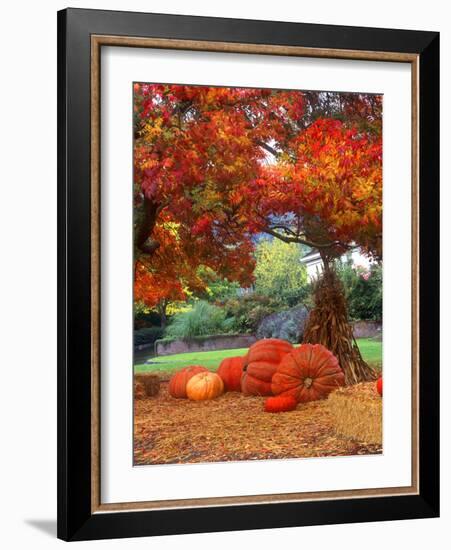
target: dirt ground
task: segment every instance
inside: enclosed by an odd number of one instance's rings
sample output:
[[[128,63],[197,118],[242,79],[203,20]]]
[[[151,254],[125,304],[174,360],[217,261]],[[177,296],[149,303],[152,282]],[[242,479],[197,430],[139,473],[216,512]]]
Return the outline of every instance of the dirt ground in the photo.
[[[381,446],[367,444],[336,436],[333,420],[324,400],[299,405],[295,411],[276,414],[263,412],[264,397],[247,397],[235,392],[227,393],[214,400],[201,402],[173,398],[168,394],[168,383],[163,381],[159,395],[151,398],[135,400],[134,435],[134,460],[136,465],[235,461],[240,460],[316,457],[378,454],[382,452]]]

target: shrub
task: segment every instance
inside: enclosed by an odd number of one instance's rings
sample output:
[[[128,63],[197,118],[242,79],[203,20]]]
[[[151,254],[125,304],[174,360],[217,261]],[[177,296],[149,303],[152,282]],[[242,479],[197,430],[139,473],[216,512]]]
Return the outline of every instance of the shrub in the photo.
[[[264,318],[259,325],[256,334],[258,338],[277,338],[289,341],[293,343],[299,343],[302,339],[305,324],[308,317],[308,311],[306,307],[302,306],[298,306],[290,309],[274,313]]]
[[[134,346],[144,345],[149,344],[154,344],[155,341],[163,337],[164,329],[160,327],[149,327],[147,328],[142,328],[134,331]]]
[[[360,276],[353,290],[351,297],[350,306],[351,314],[355,319],[372,320],[380,321],[382,318],[382,266],[372,266],[368,276]]]
[[[223,301],[220,304],[225,313],[228,320],[231,319],[232,329],[240,333],[255,333],[262,319],[280,309],[280,303],[276,300],[270,297],[261,295],[255,293]]]
[[[160,326],[161,322],[161,317],[157,312],[153,311],[146,307],[141,304],[135,304],[134,321],[134,328],[139,329],[151,327],[156,326]]]
[[[165,336],[171,338],[188,338],[196,336],[221,334],[233,331],[234,319],[226,319],[226,312],[219,307],[204,301],[198,301],[191,310],[177,314],[173,317],[171,322],[165,332]]]
[[[211,269],[203,266],[198,269],[198,275],[206,285],[205,290],[198,293],[196,297],[211,303],[220,300],[225,300],[237,296],[240,286],[238,282],[232,282],[227,279],[221,277]]]
[[[349,262],[345,264],[337,264],[337,272],[343,284],[347,301],[349,317],[353,320],[369,320],[380,321],[382,318],[382,266],[376,264],[371,266],[370,270],[366,271],[355,267]]]

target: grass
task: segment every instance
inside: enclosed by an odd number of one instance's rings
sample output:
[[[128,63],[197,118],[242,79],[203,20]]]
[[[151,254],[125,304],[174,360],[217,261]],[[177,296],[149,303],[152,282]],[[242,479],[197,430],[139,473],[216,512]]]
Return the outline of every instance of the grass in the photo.
[[[382,366],[382,341],[372,338],[361,338],[357,340],[360,351],[365,361],[366,361],[378,370],[381,370]]]
[[[221,361],[225,358],[238,355],[244,355],[248,348],[234,348],[236,349],[219,350],[204,352],[195,352],[155,357],[151,358],[152,364],[141,364],[135,365],[135,373],[142,372],[175,371],[190,365],[201,365],[213,371],[217,369]]]
[[[142,363],[135,365],[135,373],[152,372],[173,372],[189,365],[201,365],[215,372],[223,358],[246,354],[247,348],[236,348],[238,349],[219,350],[204,352],[197,352],[155,357],[151,358],[152,364]],[[382,364],[382,342],[372,339],[367,338],[357,339],[359,347],[364,359],[374,367],[380,369]]]

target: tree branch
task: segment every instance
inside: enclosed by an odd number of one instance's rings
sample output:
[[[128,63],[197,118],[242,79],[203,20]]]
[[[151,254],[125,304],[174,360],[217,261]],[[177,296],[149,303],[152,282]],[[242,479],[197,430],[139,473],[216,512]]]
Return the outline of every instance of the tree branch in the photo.
[[[280,156],[281,153],[263,141],[261,140],[257,140],[256,143],[261,147],[276,157]]]
[[[268,228],[272,230],[274,230],[272,231],[279,229],[283,231],[284,233],[292,235],[292,236],[297,238],[301,238],[301,235],[299,230],[296,232],[287,227],[283,225],[270,225],[272,226]]]
[[[325,243],[317,243],[304,239],[299,236],[289,236],[281,234],[277,232],[270,228],[264,228],[262,231],[286,243],[294,243],[303,244],[308,246],[312,248],[321,249],[325,249],[330,248],[334,246],[341,246],[345,248],[350,248],[350,246],[340,241],[332,241]]]

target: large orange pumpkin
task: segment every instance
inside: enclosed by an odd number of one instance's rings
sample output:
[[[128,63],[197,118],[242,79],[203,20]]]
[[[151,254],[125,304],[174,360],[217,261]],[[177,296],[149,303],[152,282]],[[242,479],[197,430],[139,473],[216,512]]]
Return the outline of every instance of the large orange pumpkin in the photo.
[[[217,373],[221,378],[224,384],[225,391],[241,391],[241,378],[243,370],[244,364],[244,357],[238,356],[236,357],[232,357],[226,358],[221,362],[219,367]]]
[[[183,368],[172,376],[169,383],[169,393],[172,397],[179,398],[187,398],[186,387],[189,380],[194,376],[199,373],[207,371],[205,367],[198,365],[194,365]]]
[[[345,381],[344,373],[340,367],[337,358],[326,348],[319,344],[303,344],[298,348],[294,349],[284,357],[273,376],[271,385],[274,395],[293,396],[299,402],[306,402],[324,398],[333,390],[344,385]]]
[[[287,354],[293,350],[293,346],[288,341],[277,339],[262,339],[253,344],[249,349],[247,354],[244,359],[244,363],[243,374],[241,380],[241,389],[245,395],[272,395],[271,381],[274,374],[281,361]]]
[[[200,401],[212,399],[222,394],[224,390],[224,385],[221,377],[214,373],[208,371],[204,372],[201,372],[193,376],[186,385],[186,392],[189,399],[196,401]]]

